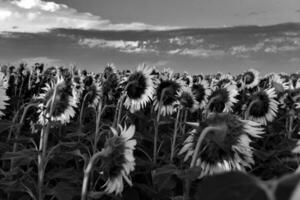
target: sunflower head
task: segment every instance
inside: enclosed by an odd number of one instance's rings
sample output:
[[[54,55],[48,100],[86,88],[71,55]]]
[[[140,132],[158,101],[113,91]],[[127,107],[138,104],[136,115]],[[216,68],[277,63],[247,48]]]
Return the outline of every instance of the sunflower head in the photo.
[[[246,114],[248,119],[254,121],[264,124],[273,121],[276,116],[277,111],[278,109],[278,105],[279,103],[275,99],[277,95],[276,94],[274,88],[270,88],[272,89],[262,90],[264,91],[259,91],[253,94],[247,106]]]
[[[41,100],[41,102],[38,107],[39,107],[39,111],[40,115],[39,119],[39,123],[44,124],[48,123],[48,118],[49,120],[50,116],[52,121],[59,121],[64,124],[69,122],[71,117],[74,117],[75,114],[74,107],[76,107],[76,103],[74,101],[72,89],[71,85],[67,84],[63,77],[59,76],[58,75],[57,81],[50,84],[46,84],[46,87],[42,89],[44,89],[44,93],[41,94],[36,98]],[[52,112],[51,114],[51,107],[54,106]]]
[[[116,69],[114,65],[112,64],[107,64],[107,65],[104,70],[103,75],[103,76],[106,80],[111,74],[115,74],[116,73]]]
[[[172,114],[174,110],[174,106],[178,103],[178,94],[181,90],[183,85],[182,81],[170,78],[165,78],[167,79],[160,79],[160,81],[156,89],[156,94],[154,98],[154,102],[155,110],[159,110],[160,105],[161,103],[161,114],[165,115],[168,114]]]
[[[133,185],[130,179],[130,172],[134,170],[135,166],[135,161],[133,153],[136,145],[136,140],[132,139],[134,135],[135,131],[135,126],[130,126],[129,129],[120,127],[120,133],[116,130],[112,128],[113,136],[106,141],[104,148],[104,152],[106,152],[106,156],[102,157],[102,160],[100,168],[106,174],[108,178],[106,182],[103,187],[106,187],[105,192],[110,193],[120,194],[123,190],[124,187],[123,182],[123,178],[129,185]]]
[[[191,111],[189,112],[193,112],[200,108],[199,102],[196,100],[195,96],[192,91],[191,88],[184,86],[180,92],[178,93],[178,97],[180,104],[182,108]]]
[[[153,97],[154,91],[154,87],[153,76],[151,75],[152,69],[143,65],[138,67],[136,71],[131,74],[128,78],[126,82],[125,90],[126,94],[125,107],[130,108],[130,111],[133,112],[140,110],[140,109],[145,107],[146,103],[150,101]]]
[[[179,154],[185,154],[184,161],[187,161],[194,153],[195,147],[199,137],[204,131],[208,131],[204,140],[200,147],[199,153],[197,159],[196,166],[201,167],[202,171],[200,177],[225,171],[236,170],[243,170],[247,167],[251,167],[254,163],[253,156],[253,149],[250,145],[251,141],[251,137],[259,137],[263,132],[262,128],[260,128],[258,123],[242,120],[236,116],[228,113],[216,113],[210,115],[205,121],[201,123],[201,126],[191,132],[185,141]]]
[[[8,102],[9,98],[6,93],[7,87],[7,83],[5,79],[6,79],[4,73],[0,72],[0,117],[1,117],[5,114],[1,111],[5,110],[6,106],[8,105],[7,100]]]
[[[236,85],[232,84],[228,84],[220,88],[216,87],[208,99],[209,103],[207,110],[208,109],[213,112],[219,112],[217,113],[223,112],[227,112],[232,111],[232,107],[237,101],[236,97],[238,94],[237,88]]]
[[[244,72],[243,76],[242,77],[242,81],[243,81],[246,88],[252,88],[258,85],[259,83],[259,72],[257,70],[253,69],[249,69],[248,71]]]

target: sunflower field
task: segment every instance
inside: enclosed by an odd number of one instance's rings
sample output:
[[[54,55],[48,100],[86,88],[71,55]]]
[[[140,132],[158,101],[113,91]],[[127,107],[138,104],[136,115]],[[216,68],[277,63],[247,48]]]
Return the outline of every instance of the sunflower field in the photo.
[[[140,65],[134,70],[118,70],[111,64],[107,65],[102,73],[94,73],[72,67],[47,67],[37,62],[33,67],[21,63],[18,67],[1,65],[0,77],[0,199],[9,200],[89,200],[93,199],[164,200],[236,200],[246,199],[257,200],[293,200],[300,199],[300,141],[300,73],[272,73],[264,75],[254,69],[250,69],[239,75],[219,73],[209,75],[181,73],[175,73],[170,69],[158,70],[154,67]]]

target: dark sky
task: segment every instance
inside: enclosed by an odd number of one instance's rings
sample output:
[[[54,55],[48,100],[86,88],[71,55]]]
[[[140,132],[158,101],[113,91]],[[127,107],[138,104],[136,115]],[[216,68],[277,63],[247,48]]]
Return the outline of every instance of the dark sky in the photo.
[[[170,67],[178,71],[187,71],[193,73],[213,73],[217,71],[239,73],[251,67],[258,69],[265,73],[273,71],[277,72],[284,71],[290,72],[299,70],[300,64],[300,0],[184,0],[56,0],[52,1],[32,0],[0,0],[0,64],[17,63],[21,60],[31,63],[42,61],[51,65],[61,64],[68,65],[74,63],[83,68],[96,71],[101,71],[106,63],[112,62],[121,69],[129,68],[133,69],[143,62],[147,64],[163,67]],[[239,24],[244,27],[231,27]],[[208,30],[207,27],[215,27]]]

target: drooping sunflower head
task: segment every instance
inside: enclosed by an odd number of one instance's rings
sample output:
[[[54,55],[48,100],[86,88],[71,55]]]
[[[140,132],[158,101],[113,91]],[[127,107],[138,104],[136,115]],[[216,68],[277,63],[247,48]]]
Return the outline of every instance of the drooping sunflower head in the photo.
[[[248,119],[265,125],[267,122],[271,122],[275,119],[278,108],[278,104],[280,104],[275,99],[277,95],[276,94],[274,88],[270,88],[272,89],[268,89],[254,93],[251,98],[251,101],[248,103],[246,113]]]
[[[72,93],[74,100],[77,103],[75,104],[79,103],[81,97],[84,90],[84,85],[81,78],[79,77],[81,76],[73,76],[72,79]]]
[[[125,102],[124,104],[126,108],[130,109],[131,113],[139,110],[145,107],[148,102],[151,101],[155,92],[154,83],[153,78],[155,78],[151,75],[152,69],[143,65],[142,65],[138,67],[136,71],[131,74],[126,81],[125,91],[126,93],[126,97]]]
[[[217,78],[219,79],[213,79],[212,86],[212,87],[216,87],[219,88],[223,87],[228,84],[236,84],[234,80],[233,81],[233,76],[230,74],[223,74],[219,77]]]
[[[38,122],[44,126],[51,118],[51,121],[58,121],[64,124],[69,122],[71,118],[75,116],[75,112],[74,108],[77,107],[73,97],[72,90],[72,86],[66,83],[63,77],[58,76],[56,81],[46,85],[43,89],[45,91],[36,98],[42,100],[38,106],[38,112],[40,113]]]
[[[263,134],[263,130],[258,123],[252,122],[253,121],[242,120],[236,116],[228,113],[219,113],[215,114],[212,114],[206,121],[201,124],[198,129],[193,130],[187,137],[178,155],[185,154],[184,161],[188,161],[193,156],[198,139],[206,130],[206,134],[196,158],[196,166],[202,168],[200,178],[207,175],[211,175],[225,171],[238,170],[245,170],[245,168],[250,168],[253,163],[254,165],[253,154],[253,149],[250,144],[252,137],[259,137]]]
[[[253,69],[250,69],[245,72],[244,73],[242,77],[242,80],[244,84],[245,88],[252,88],[258,85],[259,83],[260,78],[259,77],[259,72],[257,70]]]
[[[115,193],[116,195],[120,194],[124,189],[123,178],[131,187],[132,183],[130,179],[130,174],[135,168],[135,159],[133,154],[136,144],[136,140],[131,138],[135,135],[135,126],[131,125],[128,129],[120,127],[120,133],[116,130],[112,128],[113,136],[107,140],[104,147],[104,151],[106,152],[106,156],[103,157],[100,168],[108,177],[106,183],[102,186],[105,187],[105,192],[109,193]]]
[[[1,111],[5,110],[5,109],[8,104],[9,97],[7,96],[6,91],[8,86],[4,73],[0,72],[0,118],[5,114]]]
[[[177,79],[178,80],[171,78],[165,78],[163,79],[161,78],[157,86],[156,90],[156,94],[154,97],[154,108],[157,112],[158,111],[160,110],[160,114],[164,115],[162,116],[168,115],[173,113],[175,105],[179,104],[178,103],[178,93],[182,90],[183,82]]]
[[[112,64],[107,64],[104,70],[103,75],[103,76],[106,80],[111,74],[116,73],[116,67]]]
[[[211,94],[211,88],[210,90],[209,85],[206,80],[203,79],[196,82],[192,85],[192,91],[195,97],[196,101],[198,101],[199,104],[199,108],[203,109],[206,105],[208,100],[208,96],[212,95]]]
[[[181,79],[185,84],[187,87],[191,87],[193,83],[193,79],[191,75],[189,75],[186,71],[181,77]]]
[[[184,86],[180,92],[179,90],[178,97],[180,104],[180,105],[183,109],[190,110],[188,111],[193,112],[197,110],[200,106],[198,101],[197,101],[195,96],[190,88],[186,86]]]
[[[101,99],[102,97],[102,93],[101,88],[99,84],[93,81],[92,82],[92,83],[85,87],[85,92],[83,93],[85,100],[85,101],[88,105],[89,106],[96,107]]]
[[[212,112],[219,112],[217,113],[224,112],[228,112],[232,111],[232,108],[233,106],[237,101],[236,97],[238,94],[237,88],[235,84],[228,84],[224,86],[219,88],[220,87],[215,87],[208,99],[209,104],[207,109],[208,109]]]

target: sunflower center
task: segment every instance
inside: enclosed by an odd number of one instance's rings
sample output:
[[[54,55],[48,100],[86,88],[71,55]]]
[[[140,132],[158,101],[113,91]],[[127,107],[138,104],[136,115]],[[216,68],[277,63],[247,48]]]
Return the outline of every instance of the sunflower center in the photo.
[[[127,93],[128,97],[132,99],[139,99],[144,94],[147,87],[146,78],[143,73],[139,72],[136,72],[130,76],[128,80]]]
[[[263,92],[261,92],[257,94],[255,99],[253,100],[258,100],[251,106],[249,114],[255,117],[262,117],[266,115],[268,113],[269,109],[269,105],[270,101],[268,95]]]
[[[255,79],[254,74],[250,72],[246,72],[243,77],[245,84],[251,84],[254,80]]]
[[[196,100],[200,103],[204,100],[205,94],[205,88],[200,84],[196,84],[198,85],[193,85],[192,88],[192,90],[195,95]]]
[[[108,173],[109,177],[114,177],[118,176],[123,168],[123,164],[124,164],[126,160],[124,154],[125,156],[125,150],[126,148],[124,144],[124,139],[120,137],[114,137],[106,141],[105,148],[110,148],[111,150],[111,152],[107,157],[103,158],[102,167],[105,172]]]
[[[229,94],[227,90],[223,88],[220,88],[213,92],[209,100],[212,100],[210,99],[214,98],[213,102],[211,102],[211,104],[209,108],[212,111],[219,112],[219,113],[223,111],[225,107],[225,104],[228,100],[229,102]]]
[[[192,94],[186,93],[188,92],[183,92],[180,98],[180,102],[183,107],[188,108],[192,108],[194,103],[194,101],[191,95]]]
[[[179,89],[180,89],[180,85],[176,82],[171,80],[165,80],[167,81],[162,81],[159,85],[157,89],[157,97],[158,101],[160,101],[162,96],[163,95],[162,101],[163,105],[170,105],[176,101],[176,95]],[[164,90],[164,94],[161,93],[163,93]]]

